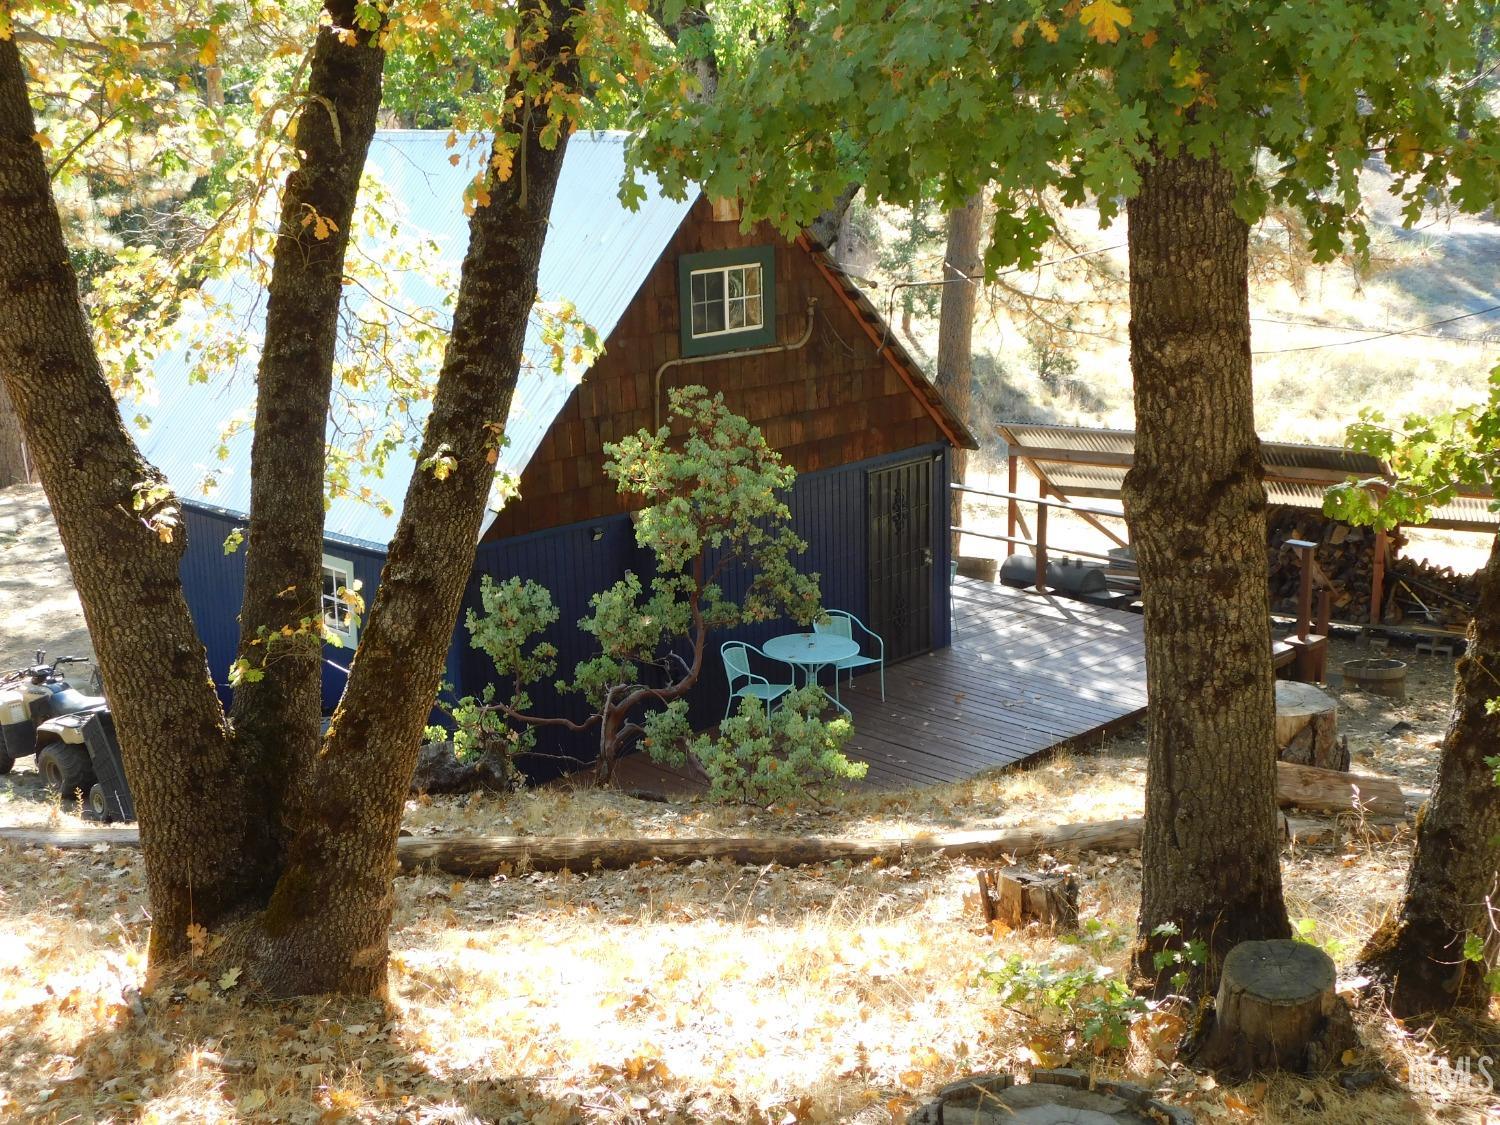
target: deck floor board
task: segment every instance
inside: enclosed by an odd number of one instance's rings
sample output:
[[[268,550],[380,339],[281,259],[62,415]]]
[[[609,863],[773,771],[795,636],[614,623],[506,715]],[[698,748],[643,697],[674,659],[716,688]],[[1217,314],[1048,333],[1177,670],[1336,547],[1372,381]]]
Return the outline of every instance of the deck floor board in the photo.
[[[886,668],[886,700],[881,701],[878,669],[840,686],[841,699],[852,710],[855,733],[845,752],[871,766],[864,785],[885,788],[959,781],[994,768],[1013,765],[1068,742],[1088,739],[1140,716],[1146,705],[1145,655],[1140,615],[962,578],[951,587],[955,637],[952,646]],[[681,794],[701,789],[701,782],[681,771],[664,769],[635,754],[620,763],[618,775],[621,786]]]

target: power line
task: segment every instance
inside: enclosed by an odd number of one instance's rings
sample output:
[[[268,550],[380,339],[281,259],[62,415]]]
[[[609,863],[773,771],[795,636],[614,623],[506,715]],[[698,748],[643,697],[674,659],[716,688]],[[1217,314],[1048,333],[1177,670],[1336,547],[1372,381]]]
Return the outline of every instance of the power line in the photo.
[[[1500,303],[1480,310],[1430,322],[1405,329],[1396,329],[1351,340],[1339,341],[1322,344],[1251,352],[1254,355],[1268,355],[1304,352],[1371,342],[1387,338],[1420,334],[1426,330],[1468,319],[1500,312]]]
[[[1367,324],[1342,324],[1321,322],[1314,320],[1265,316],[1252,316],[1251,320],[1256,323],[1273,324],[1304,327],[1342,332],[1380,333],[1388,330]],[[1391,330],[1405,336],[1417,336],[1449,342],[1475,344],[1488,344],[1496,342],[1495,334],[1486,334],[1470,336],[1421,331],[1420,327],[1411,329]]]

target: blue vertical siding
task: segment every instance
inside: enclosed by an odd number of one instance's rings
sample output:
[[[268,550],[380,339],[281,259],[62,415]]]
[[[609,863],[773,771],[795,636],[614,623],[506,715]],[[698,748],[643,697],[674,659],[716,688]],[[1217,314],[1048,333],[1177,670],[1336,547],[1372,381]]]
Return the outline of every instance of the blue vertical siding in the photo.
[[[867,554],[866,475],[869,470],[918,458],[942,459],[933,474],[933,648],[950,644],[951,620],[948,596],[949,548],[946,513],[947,447],[935,444],[799,477],[789,498],[794,529],[809,545],[798,566],[819,575],[824,605],[867,618],[869,605]],[[464,608],[479,609],[479,576],[528,578],[548,587],[559,609],[559,620],[544,637],[558,648],[558,678],[569,678],[576,663],[595,654],[593,639],[575,627],[589,612],[589,598],[633,570],[647,581],[651,571],[651,555],[636,546],[630,518],[619,516],[480,545]],[[758,645],[797,626],[784,619],[711,636],[702,677],[689,700],[694,725],[710,726],[722,713],[727,690],[717,649],[725,640],[738,639]],[[487,656],[471,647],[461,619],[449,675],[461,693],[478,694],[496,677]],[[581,736],[542,729],[538,749],[590,761],[597,753],[596,731]],[[583,719],[587,709],[575,695],[560,696],[551,684],[537,685],[532,692],[536,713]],[[744,567],[735,567],[720,581],[728,598],[740,597],[752,577]],[[528,772],[540,777],[558,770],[556,765],[540,760],[527,763]],[[784,665],[764,669],[784,676]]]
[[[188,606],[199,635],[206,648],[209,668],[227,706],[232,694],[228,684],[228,669],[235,657],[239,640],[239,614],[242,603],[245,572],[245,547],[226,555],[223,544],[232,531],[245,526],[245,517],[211,508],[184,504],[187,547],[180,570]],[[372,601],[385,555],[365,546],[329,540],[323,549],[329,555],[350,561],[367,605]],[[325,710],[331,710],[344,690],[345,680],[343,673],[325,664],[323,672],[323,699]],[[325,646],[325,659],[346,667],[353,652],[333,646]]]
[[[794,529],[809,545],[798,566],[819,575],[824,605],[869,617],[866,475],[868,471],[922,457],[940,460],[933,474],[933,648],[951,643],[947,490],[949,449],[931,445],[798,477],[789,499]],[[596,654],[592,638],[576,627],[590,613],[589,600],[632,570],[649,581],[653,558],[637,546],[630,517],[613,516],[479,546],[464,599],[464,611],[480,609],[480,576],[503,580],[512,576],[539,582],[550,590],[560,616],[545,638],[558,648],[558,678],[570,678],[575,664]],[[185,505],[188,548],[181,568],[187,600],[221,695],[228,701],[227,670],[237,650],[244,575],[244,548],[226,556],[222,543],[244,519],[226,511]],[[717,650],[725,640],[740,639],[757,645],[796,626],[783,620],[712,635],[701,681],[691,697],[691,715],[696,725],[711,725],[721,715],[727,691]],[[471,646],[462,612],[449,651],[447,678],[457,695],[480,693],[497,678],[487,656]],[[351,561],[368,605],[373,602],[384,554],[368,546],[329,540],[326,553]],[[589,761],[597,754],[597,735],[542,730],[538,749]],[[551,682],[532,688],[535,713],[584,718],[586,705],[574,695],[560,695]],[[331,710],[344,689],[344,674],[324,665],[324,704]],[[728,597],[741,596],[751,576],[742,566],[727,573],[722,583]],[[560,771],[560,764],[541,757],[526,766],[537,778]],[[347,666],[353,653],[329,646],[326,659]],[[764,669],[784,676],[783,665]]]

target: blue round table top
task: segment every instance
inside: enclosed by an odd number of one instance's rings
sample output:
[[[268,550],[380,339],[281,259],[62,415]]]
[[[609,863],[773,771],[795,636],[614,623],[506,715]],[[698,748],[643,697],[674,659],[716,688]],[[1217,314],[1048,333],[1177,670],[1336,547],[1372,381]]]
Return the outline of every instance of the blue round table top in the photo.
[[[823,665],[836,663],[859,654],[859,644],[852,639],[831,633],[809,633],[786,634],[772,638],[762,646],[762,650],[767,656],[787,663],[799,665]]]

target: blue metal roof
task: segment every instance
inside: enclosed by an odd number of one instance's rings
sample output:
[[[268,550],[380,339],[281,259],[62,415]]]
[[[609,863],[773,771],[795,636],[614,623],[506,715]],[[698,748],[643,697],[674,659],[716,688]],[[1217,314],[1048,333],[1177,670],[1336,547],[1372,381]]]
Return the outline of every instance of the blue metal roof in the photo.
[[[653,178],[643,177],[647,197],[634,212],[623,207],[616,194],[624,172],[624,133],[593,132],[571,137],[551,212],[551,226],[540,265],[538,292],[543,301],[569,300],[602,341],[609,336],[686,215],[697,193],[680,202],[665,198]],[[244,279],[214,284],[214,300],[243,315],[251,348],[245,360],[205,385],[189,385],[190,358],[179,347],[154,363],[155,401],[121,407],[146,457],[161,468],[184,501],[206,503],[231,513],[244,514],[249,510],[251,433],[246,429],[227,440],[228,459],[216,458],[224,423],[234,416],[252,417],[255,399],[254,372],[264,313],[263,295]],[[369,164],[399,216],[403,235],[437,243],[442,277],[434,280],[409,270],[398,279],[403,302],[424,305],[447,324],[448,312],[440,309],[446,284],[455,284],[469,236],[461,196],[475,174],[474,156],[465,145],[448,148],[446,131],[378,131],[371,148]],[[552,372],[534,317],[527,336],[526,354],[506,429],[508,440],[497,468],[519,476],[585,371]],[[334,500],[325,519],[328,536],[382,548],[392,537],[415,458],[403,450],[389,457],[383,476],[361,480],[396,510],[387,516],[377,505],[348,496]],[[358,392],[362,407],[383,416],[392,394],[382,386]],[[370,298],[354,286],[346,287],[346,309]],[[330,414],[329,441],[340,442],[338,418]],[[425,402],[411,412],[414,424],[425,420]],[[138,413],[150,418],[147,428],[129,420]],[[203,481],[212,475],[216,483],[206,494]],[[358,235],[350,255],[360,251]]]

